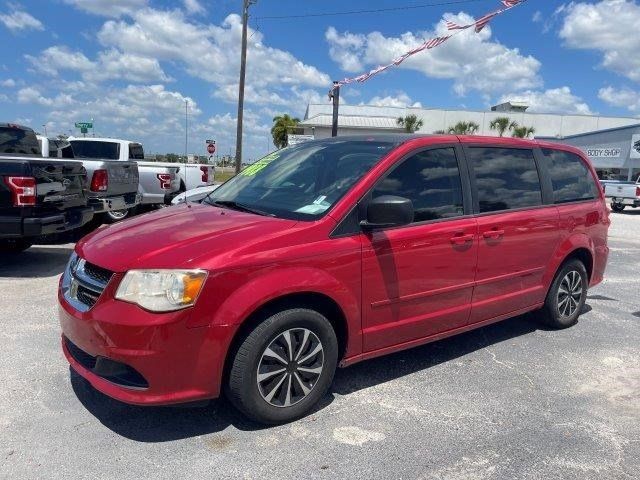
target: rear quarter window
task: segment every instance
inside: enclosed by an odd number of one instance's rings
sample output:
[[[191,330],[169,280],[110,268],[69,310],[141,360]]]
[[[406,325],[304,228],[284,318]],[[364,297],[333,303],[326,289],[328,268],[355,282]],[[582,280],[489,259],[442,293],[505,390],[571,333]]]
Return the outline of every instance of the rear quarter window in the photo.
[[[494,147],[469,147],[467,151],[467,156],[470,160],[475,179],[479,205],[479,212],[484,213],[533,207],[542,205],[542,199],[541,186],[534,156],[532,150]]]
[[[582,158],[575,154],[559,150],[549,149],[542,149],[544,167],[547,171],[551,180],[553,188],[553,199],[555,204],[594,199],[598,197],[599,193],[598,188],[592,175]]]
[[[41,147],[35,134],[32,130],[18,127],[7,126],[9,127],[0,127],[0,154],[41,155]]]

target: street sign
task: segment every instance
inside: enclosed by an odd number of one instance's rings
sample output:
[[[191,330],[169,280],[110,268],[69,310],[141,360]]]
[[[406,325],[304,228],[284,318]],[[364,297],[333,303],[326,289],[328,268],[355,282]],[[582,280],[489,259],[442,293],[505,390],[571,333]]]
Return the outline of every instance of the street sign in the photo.
[[[81,127],[80,130],[82,134],[84,134],[88,133],[88,128],[84,127]]]
[[[212,155],[213,154],[216,152],[216,147],[215,143],[209,143],[207,146],[207,152]]]
[[[76,122],[75,125],[76,128],[84,129],[88,129],[93,128],[93,123],[91,122]],[[81,133],[85,133],[87,132],[83,132]]]
[[[214,140],[207,139],[206,142],[207,145],[211,144],[215,144],[217,142]]]

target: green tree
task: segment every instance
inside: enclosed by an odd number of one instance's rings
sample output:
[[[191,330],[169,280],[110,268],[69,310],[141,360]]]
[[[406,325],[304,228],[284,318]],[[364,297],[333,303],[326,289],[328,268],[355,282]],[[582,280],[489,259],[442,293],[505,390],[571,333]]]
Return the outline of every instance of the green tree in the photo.
[[[166,161],[169,162],[173,163],[177,163],[179,159],[178,155],[174,153],[168,153],[166,156]]]
[[[490,122],[490,126],[491,130],[496,130],[499,136],[503,138],[505,131],[511,131],[518,127],[517,122],[513,121],[507,117],[499,117]]]
[[[513,132],[512,137],[517,138],[529,138],[530,135],[534,135],[535,133],[535,128],[531,127],[522,126],[518,126],[513,129]]]
[[[288,142],[288,133],[297,126],[300,121],[298,118],[294,118],[287,114],[283,114],[273,118],[274,123],[271,130],[274,145],[279,149],[286,147]]]
[[[448,129],[448,133],[458,135],[473,135],[477,133],[481,126],[473,121],[467,122],[462,121],[457,123],[453,126]]]
[[[422,119],[418,119],[417,115],[411,114],[404,117],[399,117],[396,124],[404,128],[405,132],[410,133],[414,133],[422,127],[424,123]]]

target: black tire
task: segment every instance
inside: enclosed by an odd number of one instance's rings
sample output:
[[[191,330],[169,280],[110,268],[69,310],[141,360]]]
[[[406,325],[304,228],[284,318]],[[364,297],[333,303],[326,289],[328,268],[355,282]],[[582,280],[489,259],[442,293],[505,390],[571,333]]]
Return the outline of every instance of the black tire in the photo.
[[[621,212],[625,209],[625,205],[624,204],[616,203],[611,203],[611,210],[615,212]]]
[[[226,394],[233,405],[249,418],[264,424],[276,424],[289,422],[305,415],[316,405],[325,394],[331,383],[336,369],[338,356],[338,344],[335,332],[329,321],[321,314],[312,310],[297,308],[279,312],[267,318],[250,332],[246,336],[239,346],[233,358],[229,373]],[[288,331],[292,354],[288,356],[295,358],[285,364],[268,355],[266,351],[269,346],[286,360],[287,350],[279,348]],[[303,360],[317,349],[317,341],[322,349],[314,356],[310,357],[314,371],[321,365],[319,375],[309,379],[309,374],[297,369],[313,370]],[[258,383],[259,370],[270,373],[284,368],[284,373],[280,373]],[[270,392],[275,392],[271,399],[267,399]],[[294,359],[301,358],[300,366]],[[294,378],[301,380],[304,385]]]
[[[570,259],[563,264],[556,274],[546,298],[544,307],[540,311],[541,320],[549,326],[556,329],[561,329],[570,327],[576,324],[584,306],[586,300],[588,288],[588,278],[586,269],[584,265],[580,260],[574,259]],[[579,278],[580,286],[580,292],[579,297],[572,288],[573,279]],[[573,295],[565,293],[567,290],[573,291]]]
[[[32,242],[22,239],[2,239],[0,242],[0,254],[15,254],[20,253],[30,248],[33,244]]]

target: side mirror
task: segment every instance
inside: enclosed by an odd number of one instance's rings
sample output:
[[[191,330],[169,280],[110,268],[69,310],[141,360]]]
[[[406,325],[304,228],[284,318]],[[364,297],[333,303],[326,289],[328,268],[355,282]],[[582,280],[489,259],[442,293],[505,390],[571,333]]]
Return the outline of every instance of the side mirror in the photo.
[[[393,196],[380,196],[370,201],[367,208],[367,219],[359,223],[363,229],[372,229],[407,225],[413,222],[414,216],[414,208],[411,200],[403,197]]]

